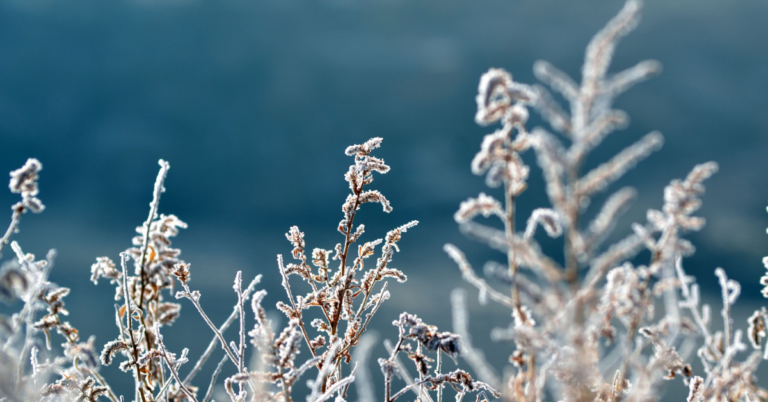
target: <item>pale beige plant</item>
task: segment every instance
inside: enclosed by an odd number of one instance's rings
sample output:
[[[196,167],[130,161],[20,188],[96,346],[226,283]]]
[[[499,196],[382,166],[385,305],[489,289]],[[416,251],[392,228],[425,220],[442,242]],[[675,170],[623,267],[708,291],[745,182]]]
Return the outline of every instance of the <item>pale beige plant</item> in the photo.
[[[767,400],[768,393],[757,385],[754,372],[762,357],[756,351],[743,362],[735,362],[736,353],[746,349],[740,330],[733,332],[730,311],[741,289],[720,268],[716,270],[723,292],[725,330],[710,334],[707,307],[700,312],[698,288],[683,271],[681,260],[695,251],[691,243],[682,237],[685,232],[701,230],[705,219],[691,215],[700,207],[704,181],[718,170],[714,161],[696,166],[685,180],[674,180],[665,188],[663,209],[647,212],[647,223],[633,225],[633,233],[607,247],[603,245],[618,219],[635,197],[635,189],[623,188],[611,194],[590,223],[582,219],[593,197],[662,145],[662,135],[652,132],[586,174],[582,170],[587,155],[610,133],[627,125],[627,114],[611,107],[616,96],[660,71],[659,62],[647,61],[610,76],[607,71],[618,40],[638,24],[641,2],[629,0],[620,12],[588,43],[580,84],[547,62],[539,61],[534,65],[535,76],[561,95],[571,107],[567,113],[543,86],[516,83],[509,72],[493,68],[481,77],[478,90],[476,123],[484,125],[500,122],[502,127],[485,137],[471,165],[473,173],[486,176],[486,183],[493,188],[503,185],[503,203],[483,193],[462,203],[455,219],[463,232],[506,254],[506,264],[486,263],[486,273],[508,287],[504,292],[478,276],[458,247],[448,244],[444,249],[459,266],[465,280],[478,289],[481,304],[489,298],[511,309],[513,321],[508,328],[495,328],[491,338],[516,345],[510,359],[514,367],[503,379],[486,361],[481,352],[470,344],[463,293],[454,293],[455,331],[464,338],[462,353],[481,379],[501,391],[508,401],[657,401],[660,397],[661,381],[679,376],[691,387],[688,401]],[[516,230],[515,200],[525,191],[529,171],[519,154],[534,148],[552,208],[534,209],[522,233]],[[538,225],[551,237],[563,236],[564,264],[544,254],[534,237]],[[749,338],[757,348],[765,335],[767,314],[761,309],[750,318]],[[567,141],[569,146],[543,128],[526,129],[530,108],[535,109]],[[701,333],[705,341],[699,352],[707,377],[698,376],[689,365],[689,353]],[[475,222],[478,215],[501,219],[504,231]],[[646,265],[635,265],[635,257],[643,247],[652,255]]]

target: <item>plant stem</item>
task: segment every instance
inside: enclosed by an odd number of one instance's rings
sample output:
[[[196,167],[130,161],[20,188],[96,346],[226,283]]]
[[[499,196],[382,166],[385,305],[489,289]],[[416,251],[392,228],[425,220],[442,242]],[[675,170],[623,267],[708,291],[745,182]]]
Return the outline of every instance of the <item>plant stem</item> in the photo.
[[[134,336],[131,320],[132,313],[130,303],[130,297],[128,289],[126,266],[127,259],[128,257],[126,253],[120,253],[122,272],[123,282],[123,296],[125,300],[126,318],[133,355],[134,367],[134,372],[136,384],[136,393],[138,393],[142,401],[142,402],[146,402],[144,393],[141,389],[142,384],[140,374],[138,363],[138,357],[139,355]]]
[[[18,205],[13,211],[12,218],[11,222],[4,235],[0,241],[0,255],[3,249],[8,242],[13,233],[17,230],[20,220],[21,216],[25,209],[24,204],[16,204]]]

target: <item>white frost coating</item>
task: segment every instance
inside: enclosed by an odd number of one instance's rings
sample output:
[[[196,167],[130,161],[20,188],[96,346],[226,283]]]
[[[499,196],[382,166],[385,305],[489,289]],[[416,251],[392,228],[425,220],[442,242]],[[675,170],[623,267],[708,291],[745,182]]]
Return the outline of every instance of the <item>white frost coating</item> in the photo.
[[[640,17],[639,11],[642,5],[640,1],[630,0],[625,5],[621,11],[599,32],[594,36],[588,45],[585,56],[585,60],[582,71],[583,81],[582,93],[585,87],[589,88],[604,78],[605,74],[610,63],[616,46],[620,38],[631,32],[636,27]]]
[[[489,71],[482,75],[478,87],[478,93],[476,97],[477,111],[475,118],[476,123],[482,125],[487,125],[498,121],[504,114],[506,109],[512,102],[508,92],[513,82],[511,74],[501,69],[492,68]]]
[[[165,191],[164,184],[167,174],[170,167],[169,163],[161,159],[158,162],[161,168],[156,179],[153,194],[153,200],[150,204],[150,208],[155,214],[150,216],[150,221],[156,219],[156,215],[159,202],[161,194]]]
[[[579,92],[578,86],[574,80],[565,73],[557,68],[549,62],[543,60],[539,60],[534,63],[533,71],[537,79],[548,85],[553,89],[563,95],[569,102],[573,102],[577,99]]]
[[[633,188],[625,187],[610,196],[598,214],[590,224],[586,234],[587,240],[589,247],[593,248],[597,247],[612,230],[619,216],[623,214],[629,207],[629,205],[636,197],[637,193]]]
[[[659,132],[653,132],[648,134],[631,146],[626,148],[610,160],[610,161],[599,166],[584,176],[577,184],[577,193],[582,197],[586,197],[596,192],[604,189],[611,183],[616,180],[633,167],[641,160],[647,157],[652,152],[659,149],[663,143],[663,138]]]
[[[468,222],[478,215],[482,215],[487,218],[492,215],[496,215],[505,220],[503,209],[501,203],[492,197],[481,192],[477,198],[470,198],[460,204],[460,208],[454,215],[454,220],[459,224]]]
[[[523,239],[527,240],[533,237],[537,224],[540,224],[545,230],[550,237],[555,238],[562,234],[562,223],[559,214],[554,210],[546,208],[539,208],[534,210],[528,220]]]
[[[37,185],[38,172],[42,170],[42,165],[36,158],[29,158],[21,168],[10,172],[10,180],[9,187],[12,193],[21,193],[23,197],[36,196],[39,191]]]
[[[605,91],[613,98],[624,92],[636,84],[646,80],[660,73],[662,69],[661,63],[655,60],[645,60],[632,67],[625,70],[615,75],[608,80]]]

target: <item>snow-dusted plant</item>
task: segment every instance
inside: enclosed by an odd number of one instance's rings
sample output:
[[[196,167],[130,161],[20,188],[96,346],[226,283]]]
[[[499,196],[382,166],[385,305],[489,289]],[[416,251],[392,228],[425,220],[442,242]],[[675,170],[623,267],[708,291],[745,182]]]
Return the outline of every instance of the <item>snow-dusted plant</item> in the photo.
[[[222,367],[231,363],[238,372],[223,380],[223,386],[232,401],[290,401],[302,375],[314,369],[317,378],[309,381],[309,402],[321,402],[331,398],[344,399],[358,367],[348,368],[351,357],[374,315],[390,294],[387,288],[387,278],[403,282],[407,278],[402,272],[389,266],[402,234],[419,223],[414,220],[389,231],[384,237],[358,245],[356,256],[352,247],[364,233],[364,224],[354,225],[356,213],[364,203],[380,203],[386,213],[393,210],[389,202],[380,192],[368,188],[373,180],[373,172],[386,173],[391,168],[370,153],[381,145],[382,138],[374,138],[364,143],[347,147],[346,154],[355,158],[345,177],[352,191],[342,206],[344,214],[338,228],[345,239],[333,251],[317,248],[311,253],[311,267],[305,249],[304,234],[295,226],[285,235],[293,247],[293,263],[285,264],[280,254],[276,259],[288,299],[276,305],[289,319],[288,325],[276,335],[261,304],[267,292],[255,290],[262,276],[257,276],[243,289],[242,272],[237,273],[234,281],[235,301],[232,313],[224,321],[208,316],[200,302],[202,294],[191,287],[192,266],[179,258],[181,251],[171,247],[171,241],[186,224],[174,215],[157,214],[169,164],[161,159],[148,218],[137,230],[132,247],[120,254],[119,265],[107,257],[99,257],[91,268],[91,279],[96,285],[102,277],[115,286],[115,314],[116,338],[103,344],[101,354],[97,352],[94,338],[79,343],[79,332],[61,318],[68,314],[62,299],[70,290],[46,281],[55,253],[51,251],[47,260],[37,261],[33,255],[23,253],[16,242],[11,243],[18,260],[5,265],[0,273],[0,296],[7,299],[21,298],[25,305],[18,314],[0,319],[0,401],[69,400],[94,402],[101,397],[122,402],[126,396],[117,396],[99,373],[101,368],[119,360],[119,368],[133,376],[134,394],[127,397],[137,402],[174,401],[210,401]],[[179,318],[183,304],[166,300],[169,296],[187,300],[200,314],[212,332],[212,338],[207,348],[191,367],[186,347],[178,354],[166,347],[161,329]],[[43,166],[31,158],[24,167],[11,173],[11,190],[22,194],[22,201],[13,207],[12,220],[0,248],[17,229],[21,214],[27,211],[40,212],[44,207],[37,197],[37,173]],[[225,352],[211,378],[205,382],[208,392],[201,394],[194,380],[218,345]],[[64,337],[64,357],[47,352],[45,363],[41,362],[39,354],[51,345],[50,333],[56,331]],[[309,293],[295,296],[288,277],[295,274],[308,284]],[[235,322],[239,323],[238,339],[228,341],[223,333]],[[306,323],[305,309],[317,308],[324,316]],[[246,352],[249,342],[254,348],[256,367],[249,367]],[[366,268],[365,263],[380,244],[380,258]],[[310,356],[298,360],[299,351],[306,346]],[[250,313],[255,317],[252,329],[247,329]],[[133,260],[133,271],[128,269],[129,260]],[[47,310],[47,314],[37,317],[40,310]],[[45,334],[43,343],[37,334]]]
[[[617,221],[635,197],[635,190],[627,187],[612,193],[589,223],[583,217],[593,196],[603,191],[663,143],[661,134],[652,132],[589,172],[583,172],[584,159],[608,134],[627,125],[627,114],[611,106],[618,95],[661,70],[658,61],[645,61],[617,74],[607,74],[616,43],[639,23],[640,0],[629,0],[620,12],[588,43],[580,84],[547,62],[539,61],[533,66],[536,77],[568,101],[569,111],[564,110],[544,86],[516,83],[509,72],[492,68],[481,77],[478,90],[476,122],[481,125],[500,123],[501,127],[485,137],[471,165],[473,173],[485,176],[489,187],[503,186],[503,202],[483,193],[462,203],[454,218],[464,233],[506,254],[506,263],[487,262],[486,274],[502,286],[493,286],[476,274],[460,249],[448,243],[444,249],[459,266],[465,280],[478,289],[481,303],[489,298],[510,309],[513,320],[508,327],[493,330],[493,340],[515,344],[510,360],[514,368],[502,377],[469,342],[463,292],[454,293],[455,330],[463,339],[462,353],[482,381],[501,391],[507,401],[659,401],[661,381],[680,377],[690,388],[689,401],[745,401],[768,400],[768,392],[758,386],[753,373],[764,354],[758,351],[737,362],[736,353],[747,349],[742,331],[733,331],[730,312],[741,288],[719,268],[715,271],[723,291],[723,331],[709,330],[709,306],[699,306],[699,291],[692,278],[684,273],[681,259],[694,253],[694,246],[681,235],[702,229],[705,219],[691,215],[700,207],[704,181],[718,170],[714,161],[696,166],[684,180],[673,180],[665,189],[662,210],[648,210],[646,223],[632,225],[633,232],[613,244],[603,245]],[[551,207],[534,210],[521,233],[516,228],[515,200],[525,192],[529,169],[519,155],[532,148],[544,177]],[[544,254],[533,236],[540,225],[550,237],[563,237],[564,261]],[[751,316],[747,335],[755,348],[763,347],[768,315],[764,308]],[[536,110],[563,139],[542,128],[526,129],[530,109]],[[703,336],[704,341],[698,352],[705,372],[695,373],[689,363],[695,342]],[[504,230],[481,224],[472,219],[479,215],[501,219]],[[643,263],[635,258],[643,248],[650,250],[650,260]]]

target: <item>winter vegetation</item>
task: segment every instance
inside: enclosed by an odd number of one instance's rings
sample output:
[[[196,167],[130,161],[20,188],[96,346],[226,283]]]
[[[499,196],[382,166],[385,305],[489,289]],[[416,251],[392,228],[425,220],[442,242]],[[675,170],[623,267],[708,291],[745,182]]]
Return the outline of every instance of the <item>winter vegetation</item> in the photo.
[[[632,224],[632,231],[612,244],[606,244],[617,222],[636,196],[634,188],[609,189],[614,182],[662,145],[663,137],[654,131],[590,171],[584,171],[586,158],[606,136],[628,124],[627,114],[612,107],[616,96],[661,71],[659,62],[645,61],[619,73],[607,74],[616,44],[638,24],[641,2],[630,0],[587,46],[580,83],[544,60],[534,64],[535,76],[548,87],[515,82],[509,72],[493,67],[479,79],[476,123],[499,128],[484,138],[470,168],[492,188],[501,188],[502,200],[483,193],[460,204],[454,217],[462,233],[503,253],[505,262],[486,262],[481,276],[458,247],[446,243],[444,250],[460,269],[454,272],[477,290],[480,303],[494,302],[510,310],[490,336],[495,341],[515,346],[507,367],[492,367],[481,352],[494,346],[472,345],[466,291],[458,289],[452,292],[453,332],[442,331],[411,312],[403,312],[384,336],[387,356],[372,355],[378,339],[365,330],[406,274],[391,266],[402,236],[418,236],[417,221],[392,223],[393,230],[364,242],[365,227],[355,216],[364,203],[379,204],[385,214],[393,209],[387,197],[371,188],[375,175],[388,173],[390,167],[373,153],[383,142],[377,137],[344,150],[353,162],[344,176],[349,188],[337,229],[341,236],[334,249],[309,248],[299,227],[293,225],[285,235],[292,248],[290,257],[276,256],[284,294],[276,307],[288,322],[281,329],[268,317],[260,275],[247,279],[241,271],[233,278],[231,315],[223,318],[207,315],[194,281],[196,266],[181,259],[171,240],[188,226],[176,216],[158,213],[170,164],[161,160],[147,219],[137,228],[130,247],[118,256],[96,256],[89,278],[97,286],[114,286],[114,339],[99,340],[81,333],[66,320],[65,298],[71,289],[48,281],[57,253],[38,259],[11,239],[26,212],[44,212],[37,183],[42,164],[34,158],[10,174],[10,190],[21,195],[0,245],[8,256],[0,271],[0,300],[20,308],[9,316],[0,316],[0,401],[212,401],[218,386],[232,402],[306,400],[310,402],[357,400],[391,402],[408,398],[424,402],[475,400],[601,402],[661,400],[664,381],[679,381],[689,388],[687,401],[768,401],[768,391],[760,386],[754,372],[767,355],[768,309],[756,310],[746,323],[734,322],[730,316],[742,288],[720,268],[715,269],[723,295],[719,318],[702,302],[695,278],[686,273],[683,259],[696,251],[684,234],[704,228],[705,220],[697,215],[706,180],[719,169],[713,161],[694,166],[685,178],[672,180],[660,196],[660,208],[648,210],[645,221]],[[197,333],[211,339],[201,356],[167,346],[162,329],[180,318],[181,310],[199,314],[208,326]],[[520,156],[532,150],[545,179],[550,206],[536,209],[527,218],[516,215],[515,202],[525,195],[530,169]],[[101,372],[120,369],[134,392],[118,396]],[[549,237],[561,239],[564,249],[561,255],[546,255],[536,240],[539,227]],[[530,111],[539,113],[550,127],[527,128]],[[611,190],[603,205],[591,206],[592,197]],[[217,367],[209,379],[198,376],[205,365]],[[221,361],[208,361],[219,348],[224,352]],[[768,274],[759,279],[768,298]],[[232,325],[237,329],[232,340],[224,335]],[[712,329],[714,319],[722,320],[722,329]],[[566,101],[564,108],[550,90]]]

